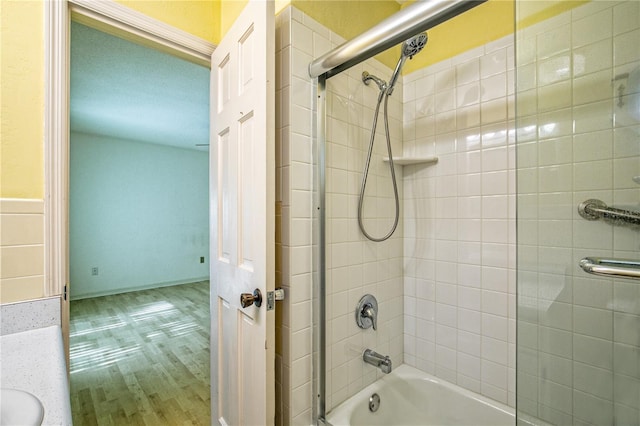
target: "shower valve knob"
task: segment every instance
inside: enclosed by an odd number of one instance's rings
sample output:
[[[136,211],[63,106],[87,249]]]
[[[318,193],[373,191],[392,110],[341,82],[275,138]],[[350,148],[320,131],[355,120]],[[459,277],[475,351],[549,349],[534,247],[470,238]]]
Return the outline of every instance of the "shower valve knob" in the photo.
[[[357,324],[360,328],[365,329],[372,327],[375,330],[377,330],[378,303],[375,297],[371,294],[367,294],[361,298],[356,308],[355,316]]]

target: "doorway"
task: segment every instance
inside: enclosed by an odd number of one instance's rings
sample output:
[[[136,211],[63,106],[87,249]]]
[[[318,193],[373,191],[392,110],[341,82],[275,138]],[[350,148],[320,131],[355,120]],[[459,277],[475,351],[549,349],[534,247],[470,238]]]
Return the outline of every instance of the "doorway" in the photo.
[[[169,423],[174,415],[204,424],[209,423],[209,321],[208,308],[209,238],[208,203],[209,69],[104,33],[72,21],[71,28],[71,48],[69,250],[71,314],[70,323],[70,362],[72,405],[75,421],[95,423],[133,421],[137,419]]]

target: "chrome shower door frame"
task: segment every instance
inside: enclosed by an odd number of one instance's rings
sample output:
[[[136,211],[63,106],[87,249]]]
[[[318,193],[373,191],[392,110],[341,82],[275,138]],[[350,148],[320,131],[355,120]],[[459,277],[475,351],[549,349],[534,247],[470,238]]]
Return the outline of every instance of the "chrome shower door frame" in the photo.
[[[325,425],[326,407],[325,403],[326,387],[326,241],[325,233],[326,227],[326,205],[325,201],[326,179],[326,73],[314,79],[313,94],[316,101],[314,105],[315,109],[312,140],[313,163],[314,169],[313,180],[313,209],[312,240],[313,254],[312,258],[313,266],[313,363],[314,367],[313,384],[315,399],[313,406],[313,415],[317,425]]]
[[[313,248],[313,362],[314,367],[313,386],[316,400],[312,407],[316,425],[326,425],[326,408],[325,400],[326,392],[326,244],[325,232],[326,226],[325,192],[326,174],[325,152],[326,144],[326,80],[355,65],[362,62],[391,47],[403,42],[408,38],[425,31],[483,3],[488,0],[462,0],[438,1],[432,0],[413,3],[360,35],[346,42],[309,63],[309,74],[313,83],[314,106],[312,144],[314,173],[313,192],[313,238],[312,242]]]

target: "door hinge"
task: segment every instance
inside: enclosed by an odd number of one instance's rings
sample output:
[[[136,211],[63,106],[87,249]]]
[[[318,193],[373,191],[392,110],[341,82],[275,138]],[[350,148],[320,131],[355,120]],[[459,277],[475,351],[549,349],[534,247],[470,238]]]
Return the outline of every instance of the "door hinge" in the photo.
[[[63,295],[65,302],[67,299],[67,285],[65,285],[63,289]]]

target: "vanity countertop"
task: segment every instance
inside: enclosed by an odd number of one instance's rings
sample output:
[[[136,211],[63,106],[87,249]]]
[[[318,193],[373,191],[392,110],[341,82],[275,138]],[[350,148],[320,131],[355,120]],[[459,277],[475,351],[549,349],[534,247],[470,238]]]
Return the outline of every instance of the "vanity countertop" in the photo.
[[[42,403],[44,407],[44,414],[43,425],[71,425],[72,421],[69,396],[69,390],[64,355],[61,328],[56,325],[0,336],[0,383],[3,388],[12,388],[26,391],[36,396]]]

